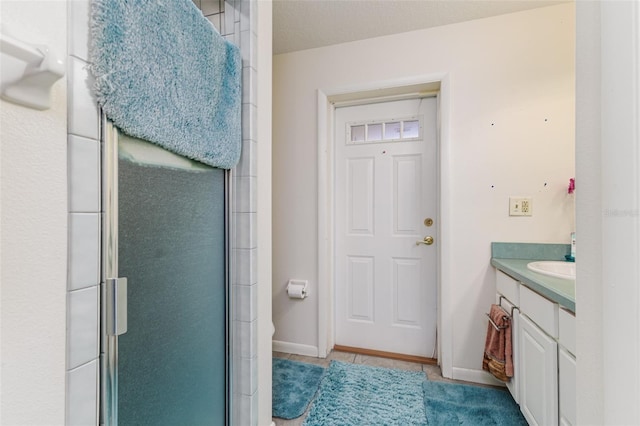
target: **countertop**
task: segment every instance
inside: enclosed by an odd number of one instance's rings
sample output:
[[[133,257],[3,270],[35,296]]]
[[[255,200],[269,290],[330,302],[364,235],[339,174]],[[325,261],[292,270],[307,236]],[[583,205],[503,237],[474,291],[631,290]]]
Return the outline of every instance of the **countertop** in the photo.
[[[517,280],[532,290],[557,303],[561,306],[574,313],[576,309],[575,302],[575,281],[567,279],[553,277],[534,272],[527,269],[527,264],[533,261],[544,260],[564,260],[565,245],[549,244],[505,243],[492,243],[492,252],[491,265]],[[515,246],[520,246],[520,250],[509,250]],[[514,255],[512,253],[526,253],[526,256]],[[528,258],[508,258],[512,257],[526,257]],[[525,246],[526,250],[521,250]]]

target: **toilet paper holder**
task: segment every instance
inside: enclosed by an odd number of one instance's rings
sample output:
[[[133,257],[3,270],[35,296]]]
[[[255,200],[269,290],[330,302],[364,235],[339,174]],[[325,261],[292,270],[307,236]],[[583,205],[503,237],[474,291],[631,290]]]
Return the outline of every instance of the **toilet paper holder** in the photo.
[[[288,282],[286,290],[287,290],[287,294],[289,298],[300,299],[305,299],[308,295],[308,280],[302,280],[290,279]]]

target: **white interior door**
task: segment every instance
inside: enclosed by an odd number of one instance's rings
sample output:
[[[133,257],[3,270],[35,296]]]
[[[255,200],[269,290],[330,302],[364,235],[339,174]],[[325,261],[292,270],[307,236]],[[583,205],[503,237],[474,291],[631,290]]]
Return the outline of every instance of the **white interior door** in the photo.
[[[436,167],[436,97],[336,108],[335,120],[335,341],[338,345],[427,357],[435,356],[436,328],[436,248],[437,244]],[[432,237],[434,242],[430,245],[422,244],[426,237]]]

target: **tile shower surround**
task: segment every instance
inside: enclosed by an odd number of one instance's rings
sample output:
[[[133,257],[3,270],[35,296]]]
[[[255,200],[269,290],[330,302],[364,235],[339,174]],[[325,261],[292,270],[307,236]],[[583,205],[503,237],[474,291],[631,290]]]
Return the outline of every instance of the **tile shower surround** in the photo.
[[[69,22],[68,31],[68,186],[69,232],[67,318],[67,366],[66,425],[89,425],[98,423],[99,385],[99,301],[101,253],[101,227],[104,211],[101,202],[101,145],[99,131],[99,112],[90,90],[91,78],[87,70],[88,58],[90,0],[69,0],[68,5]],[[230,309],[232,324],[232,359],[233,365],[232,388],[233,424],[257,425],[257,301],[256,186],[256,123],[257,110],[256,71],[256,0],[194,0],[195,4],[226,39],[240,46],[243,60],[242,125],[242,155],[239,163],[233,171],[232,191],[234,196],[231,207],[235,226],[231,231],[233,260],[231,267],[232,305]]]

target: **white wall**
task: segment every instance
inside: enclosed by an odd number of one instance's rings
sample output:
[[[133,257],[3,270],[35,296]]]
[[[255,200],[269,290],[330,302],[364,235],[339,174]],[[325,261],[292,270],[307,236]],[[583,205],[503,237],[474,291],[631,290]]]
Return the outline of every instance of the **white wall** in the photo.
[[[578,308],[577,319],[577,349],[578,353],[576,395],[578,415],[577,424],[604,424],[603,413],[603,351],[601,343],[603,339],[602,316],[602,202],[600,188],[601,175],[600,116],[601,95],[600,90],[600,2],[577,2],[576,7],[576,173],[577,184],[576,215],[578,254],[576,304]]]
[[[637,2],[577,2],[577,65],[576,154],[578,181],[577,221],[579,250],[577,268],[577,349],[578,353],[577,392],[578,424],[640,425],[640,346],[640,292],[638,285],[640,278],[640,182],[637,177],[640,172],[640,158],[637,153],[640,142],[640,7]]]
[[[258,23],[257,27],[258,37],[258,67],[257,71],[258,109],[258,134],[257,157],[258,189],[257,193],[258,217],[257,229],[258,235],[258,380],[258,425],[271,425],[272,416],[272,367],[271,358],[272,344],[271,313],[272,247],[272,235],[271,228],[272,216],[271,199],[272,195],[271,170],[272,165],[271,146],[271,125],[272,116],[271,111],[272,81],[272,2],[268,0],[257,1]]]
[[[602,311],[602,330],[603,402],[604,424],[640,424],[640,314],[640,181],[638,177],[640,172],[640,5],[636,2],[602,2],[600,11],[601,47],[600,55],[601,75],[600,89],[601,93],[601,176],[600,187],[601,204],[602,296],[599,301]]]
[[[59,425],[65,423],[65,353],[67,234],[67,137],[66,84],[63,78],[54,85],[52,108],[42,113],[0,100],[1,142],[0,146],[1,172],[0,186],[1,280],[1,423],[15,425]],[[66,56],[67,7],[64,1],[2,1],[1,6],[2,25],[9,24],[15,36],[34,43],[47,43],[61,55]]]
[[[463,377],[468,370],[480,370],[486,326],[482,316],[494,298],[494,273],[490,264],[490,241],[569,242],[569,234],[573,229],[573,198],[566,195],[567,182],[574,174],[574,5],[570,3],[551,7],[458,24],[275,56],[274,61],[273,199],[274,215],[273,315],[276,327],[275,340],[317,347],[317,216],[316,89],[327,90],[423,75],[448,73],[450,80],[450,129],[451,211],[447,219],[451,230],[451,281],[443,284],[449,287],[452,295],[453,351],[454,376]],[[507,215],[509,194],[533,196],[533,218],[511,218]],[[289,278],[310,279],[311,296],[303,302],[288,300],[284,290]]]

